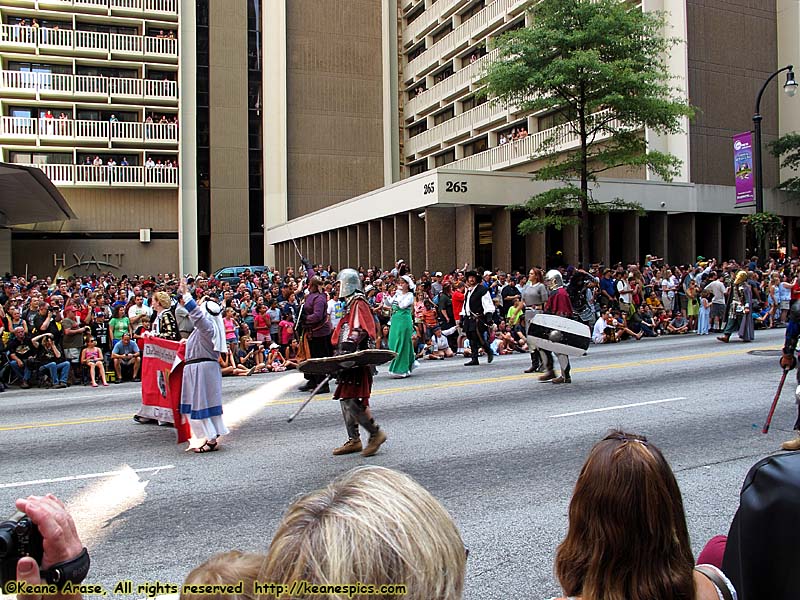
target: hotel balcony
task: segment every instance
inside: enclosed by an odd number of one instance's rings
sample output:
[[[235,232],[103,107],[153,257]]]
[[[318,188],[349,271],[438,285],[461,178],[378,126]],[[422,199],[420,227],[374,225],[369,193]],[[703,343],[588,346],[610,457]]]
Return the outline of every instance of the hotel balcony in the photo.
[[[50,99],[98,100],[106,102],[121,101],[139,103],[163,102],[174,103],[178,98],[177,82],[134,78],[114,78],[98,76],[12,71],[0,71],[0,91],[7,96],[23,98]]]
[[[447,168],[470,170],[487,170],[492,171],[501,170],[538,159],[547,155],[576,149],[580,144],[580,138],[570,127],[569,123],[560,125],[533,133],[523,138],[493,147],[465,158],[447,164]],[[609,135],[601,135],[594,139],[594,143],[608,139]],[[611,121],[610,127],[618,128],[622,125],[617,121]],[[554,142],[545,146],[545,142],[551,138]],[[609,113],[603,111],[597,116]]]
[[[41,10],[61,11],[101,15],[124,16],[129,16],[141,18],[155,18],[172,21],[177,21],[178,14],[179,0],[4,0],[4,5]]]
[[[438,24],[441,17],[459,3],[452,0],[438,0],[426,8],[422,14],[404,28],[403,33],[403,41],[404,45],[414,40],[422,33],[434,28]]]
[[[23,27],[18,25],[2,24],[0,28],[0,49],[22,52],[27,51],[40,54],[77,55],[111,59],[126,58],[147,61],[177,63],[178,55],[178,40],[174,39],[145,36],[63,29]]]
[[[495,0],[423,52],[407,64],[404,69],[404,81],[410,81],[420,74],[424,73],[438,65],[447,61],[459,51],[463,50],[499,25],[508,20],[510,16],[522,11],[530,0]]]
[[[468,137],[477,130],[493,124],[507,121],[509,117],[517,113],[517,108],[503,107],[490,101],[487,101],[472,109],[457,115],[453,118],[446,121],[414,136],[406,139],[404,146],[405,155],[409,157],[426,151],[438,149],[461,137]]]
[[[63,187],[157,187],[178,188],[178,167],[152,166],[104,166],[57,164],[37,164],[32,166],[41,169],[56,186]]]
[[[0,116],[0,141],[9,142],[33,142],[40,146],[42,142],[62,142],[71,145],[85,144],[89,142],[100,143],[110,148],[126,145],[176,145],[178,141],[178,126],[173,124],[109,121],[70,120]]]
[[[447,78],[406,102],[404,108],[404,114],[406,119],[430,112],[440,107],[440,103],[459,96],[469,89],[481,76],[485,67],[498,56],[500,50],[493,50],[474,62],[466,65]]]

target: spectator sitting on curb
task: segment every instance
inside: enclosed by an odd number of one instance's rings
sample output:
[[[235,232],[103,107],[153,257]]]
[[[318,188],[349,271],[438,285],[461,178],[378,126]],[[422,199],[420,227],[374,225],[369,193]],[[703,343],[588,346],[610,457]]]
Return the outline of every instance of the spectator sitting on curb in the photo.
[[[141,363],[141,355],[140,350],[136,342],[131,339],[130,333],[125,333],[120,341],[116,343],[112,351],[112,358],[116,375],[114,383],[122,383],[122,367],[132,367],[132,373],[133,381],[140,381],[139,376],[139,371]]]

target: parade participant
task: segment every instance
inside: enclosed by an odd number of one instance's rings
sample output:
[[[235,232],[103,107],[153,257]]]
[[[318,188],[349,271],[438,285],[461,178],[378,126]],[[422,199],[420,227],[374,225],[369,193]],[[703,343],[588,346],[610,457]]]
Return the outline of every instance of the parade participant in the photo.
[[[747,281],[748,275],[746,271],[740,270],[736,275],[731,288],[731,300],[729,305],[726,325],[722,335],[716,338],[720,341],[728,343],[732,333],[737,332],[740,339],[744,342],[751,342],[754,338],[754,324],[751,309],[752,293],[751,288]]]
[[[300,324],[308,344],[310,358],[323,358],[333,355],[333,350],[331,343],[331,328],[327,312],[327,297],[322,287],[323,282],[321,278],[315,275],[315,271],[309,261],[303,257],[301,262],[305,268],[308,280],[308,292],[300,316]],[[305,374],[307,381],[298,391],[312,391],[321,383],[324,377],[316,374]],[[330,392],[329,387],[327,383],[319,390],[322,394]]]
[[[472,356],[470,361],[463,366],[479,365],[478,355],[481,347],[486,352],[488,363],[493,361],[494,355],[484,335],[491,323],[495,307],[488,288],[482,284],[478,272],[469,270],[465,275],[467,290],[461,313],[461,326],[469,341]]]
[[[414,367],[415,355],[412,340],[414,329],[412,315],[412,310],[414,303],[414,293],[415,285],[412,278],[404,273],[397,281],[397,288],[393,297],[385,297],[384,303],[392,309],[388,342],[389,349],[396,353],[397,357],[391,362],[388,369],[392,377],[397,378],[409,377]]]
[[[180,412],[189,416],[194,436],[205,440],[201,446],[193,449],[194,453],[204,453],[218,450],[219,437],[229,433],[222,420],[222,378],[218,362],[221,353],[226,352],[224,327],[220,319],[221,307],[216,301],[208,300],[200,307],[188,291],[186,280],[182,279],[179,288],[194,328],[186,343],[185,361],[184,365]]]
[[[341,371],[337,377],[338,385],[333,395],[333,399],[339,399],[349,439],[341,446],[333,450],[333,455],[341,455],[359,452],[364,456],[373,456],[388,437],[375,422],[370,413],[369,406],[373,377],[371,366],[358,366]],[[332,335],[332,341],[336,349],[336,354],[345,354],[367,349],[373,345],[376,336],[374,319],[371,310],[361,289],[362,285],[359,273],[353,269],[344,269],[338,274],[339,297],[344,303],[343,314]],[[370,436],[368,444],[363,450],[359,432],[359,425],[369,432]]]
[[[524,323],[526,335],[531,323],[535,315],[542,312],[544,306],[548,299],[548,291],[546,286],[543,282],[544,276],[541,269],[537,268],[532,268],[529,272],[528,280],[522,291],[522,299],[525,306]],[[531,366],[523,372],[525,373],[534,373],[542,370],[541,356],[537,347],[528,340],[531,360]]]
[[[152,331],[155,336],[174,341],[178,341],[181,339],[176,318],[170,309],[171,305],[170,295],[163,291],[159,291],[154,296],[154,310],[156,314],[152,324]]]
[[[551,292],[544,309],[544,313],[556,315],[567,318],[572,318],[573,310],[568,293],[564,285],[561,273],[557,269],[552,269],[545,275],[545,284]],[[570,360],[567,354],[557,354],[561,372],[559,376],[555,376],[553,353],[548,350],[540,349],[542,363],[545,365],[546,372],[538,378],[541,383],[550,382],[554,384],[571,383],[570,370]]]
[[[798,341],[800,338],[800,300],[794,300],[790,306],[783,350],[783,354],[780,360],[781,367],[785,370],[793,370],[797,365],[797,361],[795,355],[798,349]],[[796,435],[794,439],[787,441],[782,444],[782,449],[792,451],[800,450],[800,370],[797,371],[797,380],[798,384],[796,390],[795,395],[798,413],[796,421],[793,428]]]

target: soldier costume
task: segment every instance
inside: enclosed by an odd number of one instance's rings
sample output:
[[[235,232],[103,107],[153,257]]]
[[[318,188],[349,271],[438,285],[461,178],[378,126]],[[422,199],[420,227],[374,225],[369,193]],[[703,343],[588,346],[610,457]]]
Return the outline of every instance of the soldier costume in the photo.
[[[337,377],[338,385],[333,395],[333,399],[339,399],[349,439],[344,444],[333,451],[333,455],[340,455],[361,452],[362,456],[373,456],[388,437],[373,420],[369,407],[369,402],[373,379],[373,366],[357,366],[341,371]],[[346,354],[373,347],[376,334],[375,323],[370,307],[363,293],[359,273],[353,269],[343,269],[336,278],[340,285],[339,296],[345,303],[344,315],[336,327],[331,338],[336,354]],[[359,432],[359,425],[368,431],[370,435],[369,442],[363,450]]]
[[[550,291],[550,295],[545,306],[544,313],[556,315],[567,318],[572,318],[573,310],[568,293],[564,285],[561,273],[555,269],[551,269],[545,276],[545,283]],[[554,384],[571,383],[570,370],[570,357],[565,354],[557,354],[561,372],[559,376],[555,377],[553,353],[548,350],[540,349],[542,362],[545,366],[545,373],[538,378],[541,383],[550,382]]]
[[[731,289],[731,300],[729,304],[726,325],[721,336],[717,340],[727,343],[735,331],[743,342],[751,342],[754,338],[754,325],[752,313],[750,308],[752,299],[752,291],[747,281],[748,273],[742,270],[737,273]]]

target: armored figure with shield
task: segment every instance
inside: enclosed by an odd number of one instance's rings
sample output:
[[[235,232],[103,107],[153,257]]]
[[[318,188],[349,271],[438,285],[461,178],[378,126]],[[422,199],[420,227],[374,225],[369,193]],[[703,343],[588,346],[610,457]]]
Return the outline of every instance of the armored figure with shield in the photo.
[[[551,292],[545,306],[544,313],[535,316],[528,330],[529,337],[533,339],[541,353],[541,360],[545,367],[545,373],[538,378],[542,382],[551,382],[555,384],[571,383],[570,368],[570,354],[579,356],[585,353],[590,340],[590,332],[587,326],[572,319],[573,308],[561,274],[558,270],[552,269],[545,276],[545,284]],[[557,378],[554,369],[554,362],[553,353],[555,353],[561,369],[561,374]]]

